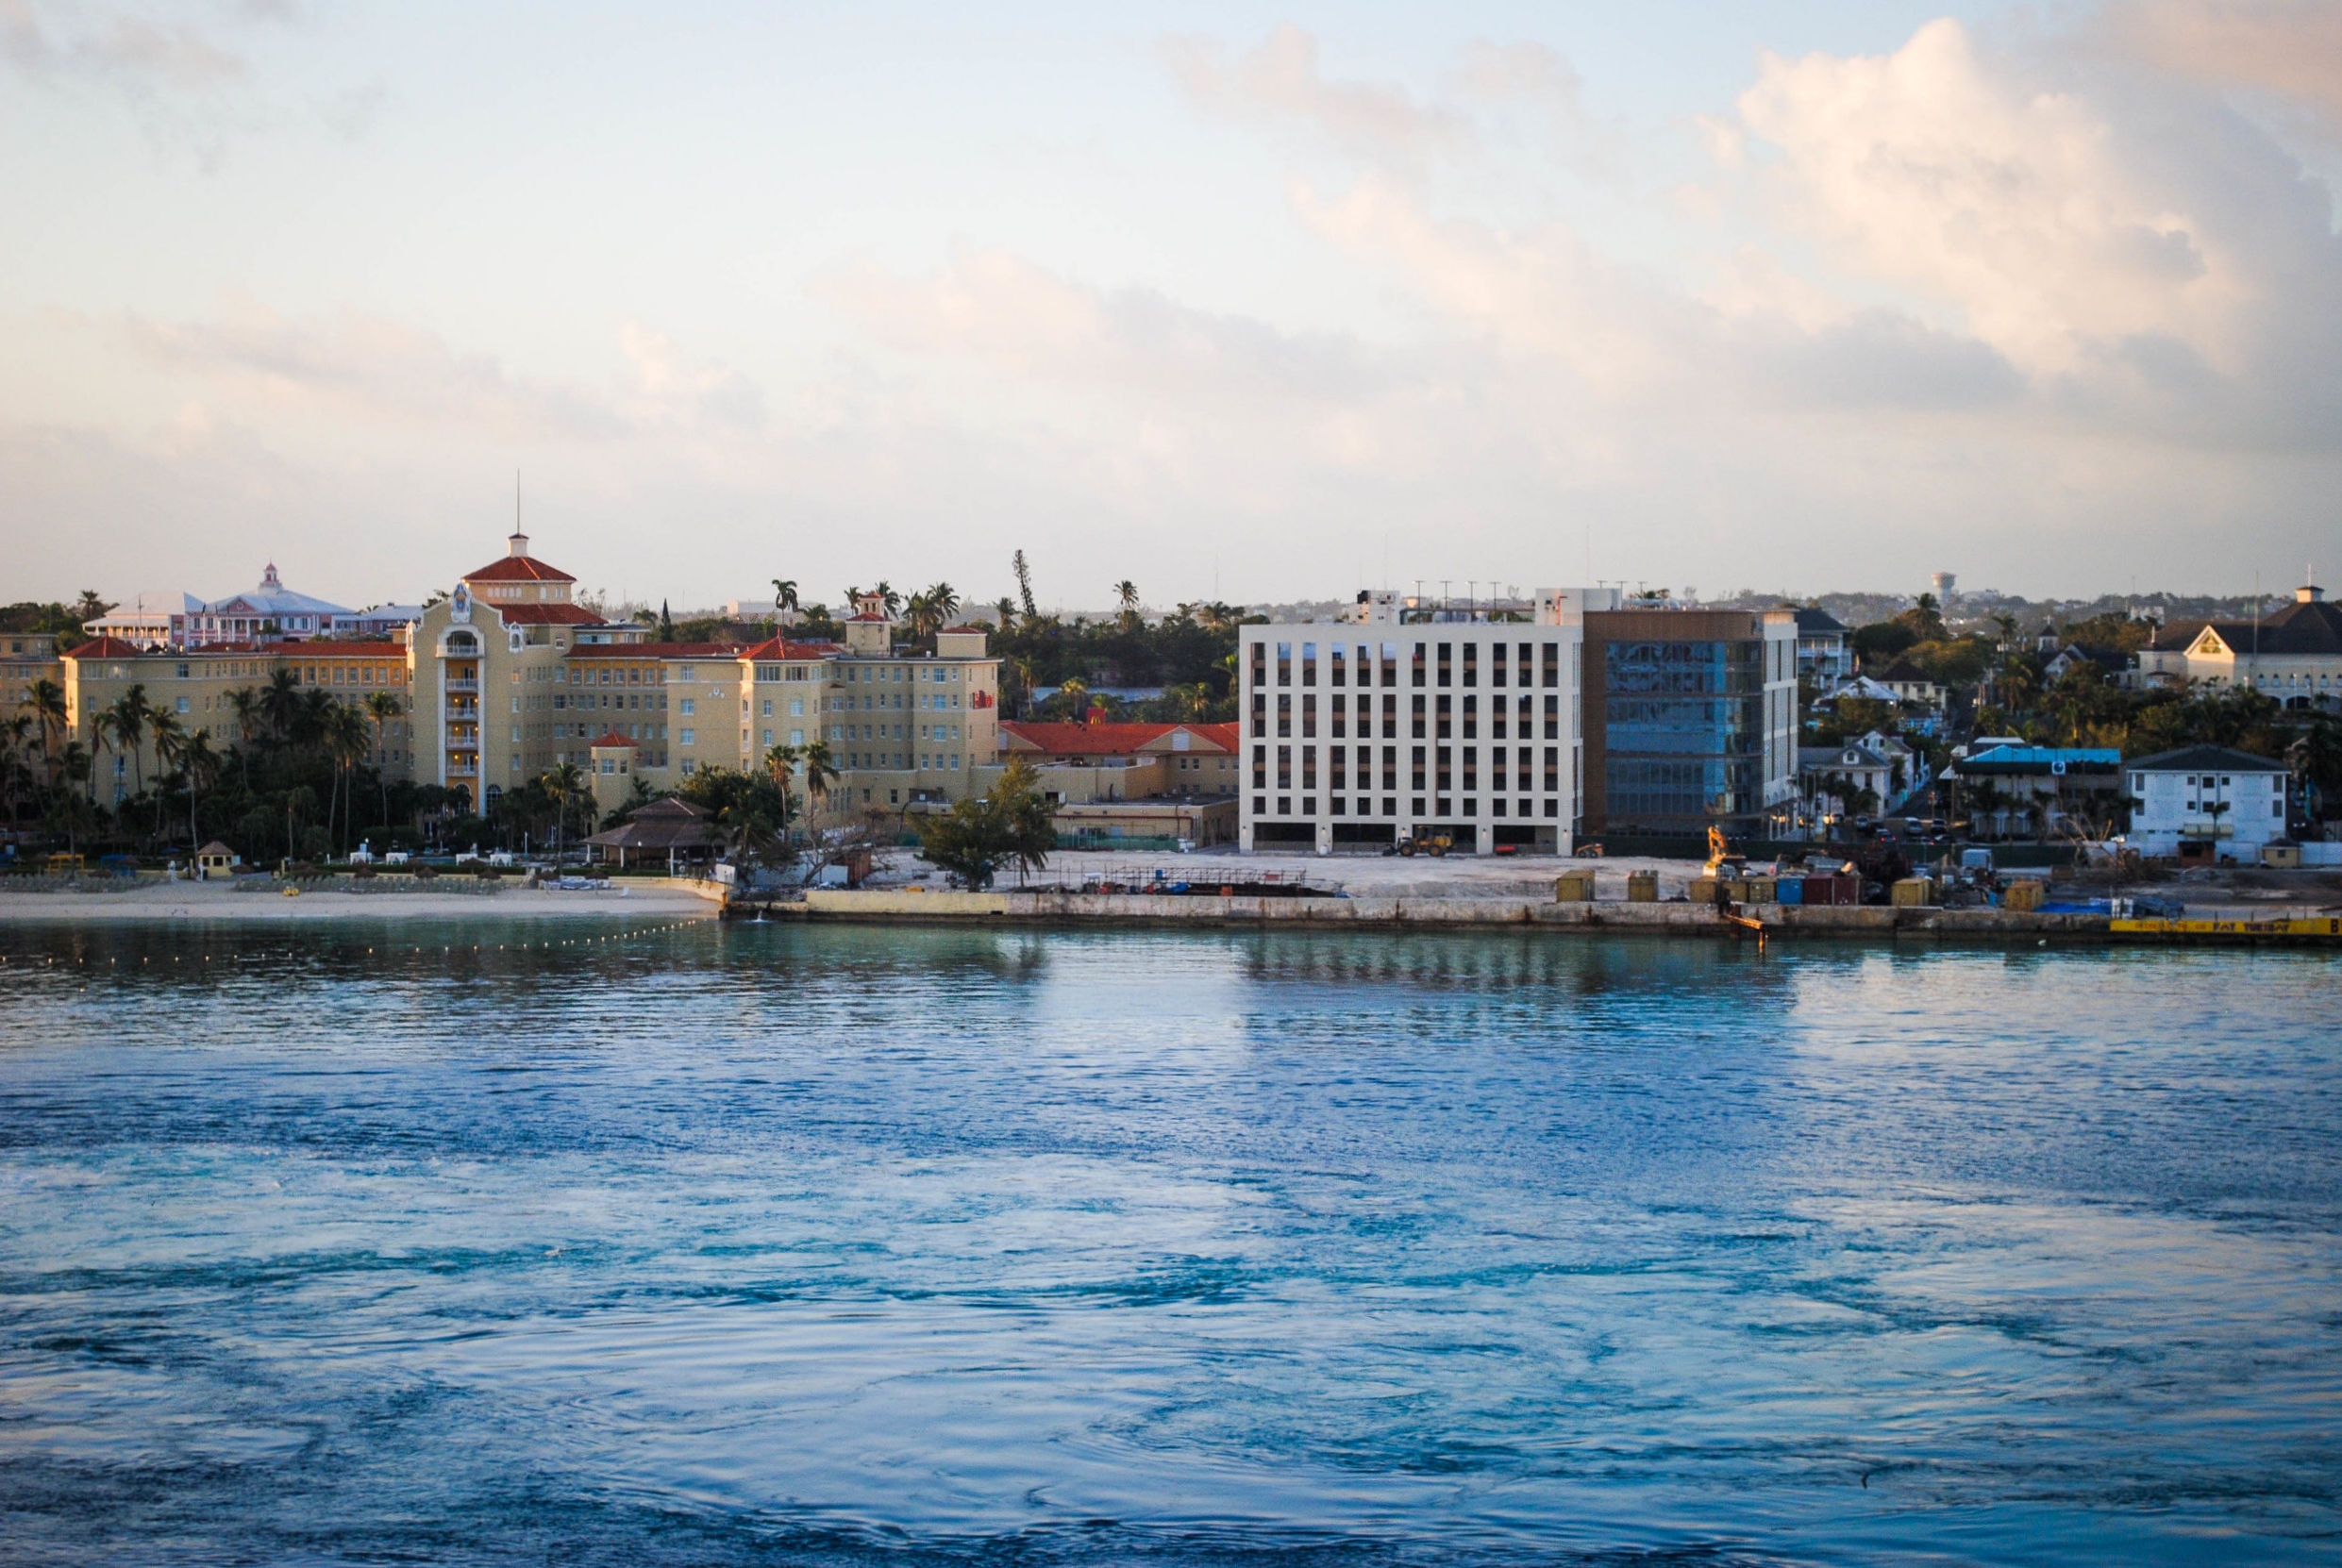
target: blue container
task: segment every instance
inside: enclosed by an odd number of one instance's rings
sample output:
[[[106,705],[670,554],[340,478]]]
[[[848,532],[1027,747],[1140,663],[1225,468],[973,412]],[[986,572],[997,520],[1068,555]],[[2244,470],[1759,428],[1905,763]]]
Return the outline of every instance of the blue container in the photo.
[[[1781,877],[1776,884],[1776,901],[1782,905],[1803,905],[1804,881],[1803,877]]]

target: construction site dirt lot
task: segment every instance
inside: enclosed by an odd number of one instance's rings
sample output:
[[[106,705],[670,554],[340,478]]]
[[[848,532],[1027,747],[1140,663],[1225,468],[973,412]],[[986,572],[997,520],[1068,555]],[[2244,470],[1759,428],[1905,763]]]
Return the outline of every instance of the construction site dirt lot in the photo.
[[[1681,896],[1704,870],[1698,860],[1636,857],[1568,859],[1545,856],[1447,857],[1247,855],[1227,851],[1138,854],[1087,850],[1060,852],[1024,880],[1027,887],[1076,887],[1103,880],[1124,885],[1160,880],[1199,887],[1279,879],[1355,897],[1428,899],[1551,898],[1555,879],[1565,871],[1593,871],[1598,902],[1625,902],[1630,873],[1653,872],[1663,902]],[[2073,900],[2150,893],[2181,899],[2191,913],[2210,918],[2261,918],[2342,909],[2342,872],[2324,870],[2280,871],[2256,868],[2150,868],[2147,876],[2114,880],[2091,873],[2054,876],[2055,897]],[[871,880],[873,887],[945,886],[945,876],[905,848],[881,855]],[[1012,873],[1001,877],[1003,890],[1020,885]]]

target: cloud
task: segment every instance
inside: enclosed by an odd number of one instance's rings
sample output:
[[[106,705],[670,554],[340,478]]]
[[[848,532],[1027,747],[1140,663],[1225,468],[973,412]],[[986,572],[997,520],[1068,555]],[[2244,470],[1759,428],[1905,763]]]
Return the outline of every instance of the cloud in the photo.
[[[302,15],[292,0],[241,0],[236,5],[170,0],[141,6],[98,3],[79,6],[42,5],[40,0],[0,0],[0,63],[53,92],[100,92],[121,102],[154,144],[189,154],[209,174],[224,166],[230,142],[267,129],[276,117],[272,94],[239,42],[260,27],[297,23]],[[343,139],[355,139],[379,108],[364,88],[330,93],[319,118]]]
[[[457,426],[524,440],[599,440],[623,435],[627,427],[605,400],[584,390],[512,376],[492,355],[457,353],[440,337],[410,325],[346,309],[306,320],[282,316],[246,298],[232,297],[219,320],[164,324],[132,317],[120,329],[129,347],[158,368],[225,386],[269,405],[328,406],[343,412],[417,425]]]
[[[120,339],[151,366],[198,381],[254,409],[333,413],[515,442],[597,442],[653,434],[726,438],[755,432],[765,422],[762,393],[751,380],[725,365],[687,359],[669,338],[635,321],[620,324],[615,342],[627,372],[610,391],[514,374],[492,355],[458,351],[437,335],[411,324],[348,309],[300,319],[277,313],[246,297],[230,296],[217,319],[172,324],[129,317],[119,325]]]
[[[812,292],[890,347],[972,358],[1009,374],[1067,386],[1106,387],[1208,405],[1248,402],[1265,394],[1323,403],[1373,394],[1381,373],[1353,342],[1332,335],[1286,333],[1256,320],[1193,309],[1148,289],[1102,291],[1082,287],[1012,253],[996,248],[961,253],[932,275],[908,278],[862,262],[816,277]]]
[[[2147,334],[2175,338],[2208,358],[2219,357],[2233,337],[2230,321],[2248,294],[2242,260],[2124,150],[2108,122],[2073,93],[2027,90],[1986,68],[1957,21],[1931,23],[1892,57],[1810,57],[1794,62],[1769,57],[1738,107],[1748,129],[1782,151],[1771,175],[1782,216],[1842,264],[1958,307],[1976,334],[2034,371],[2072,371],[2099,345]]]
[[[1278,28],[1253,51],[1231,61],[1217,42],[1187,35],[1163,39],[1158,51],[1176,83],[1195,102],[1212,112],[1268,120],[1292,120],[1306,125],[1334,145],[1354,154],[1413,161],[1466,146],[1472,138],[1468,122],[1449,109],[1419,102],[1407,89],[1394,84],[1329,82],[1319,71],[1317,39],[1289,23]]]
[[[2104,36],[2131,56],[2175,75],[2202,82],[2264,91],[2299,101],[2322,113],[2332,129],[2342,129],[2342,8],[2328,0],[2131,0],[2109,7],[2099,21]]]
[[[630,408],[636,424],[720,435],[753,434],[766,423],[761,389],[741,373],[717,362],[694,363],[682,357],[670,338],[631,320],[620,325],[618,336],[620,349],[634,369],[637,383]]]

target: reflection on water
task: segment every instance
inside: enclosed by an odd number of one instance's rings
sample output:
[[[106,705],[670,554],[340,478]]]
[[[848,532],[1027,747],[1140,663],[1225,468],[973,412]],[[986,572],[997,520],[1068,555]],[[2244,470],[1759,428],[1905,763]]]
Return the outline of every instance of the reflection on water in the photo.
[[[389,1554],[433,1560],[706,1561],[818,1559],[1497,1560],[2303,1560],[2336,1539],[2342,1135],[2329,959],[2289,955],[1938,951],[1496,934],[1163,934],[703,927],[562,937],[513,926],[7,931],[0,995],[0,1529],[11,1560],[303,1560]]]

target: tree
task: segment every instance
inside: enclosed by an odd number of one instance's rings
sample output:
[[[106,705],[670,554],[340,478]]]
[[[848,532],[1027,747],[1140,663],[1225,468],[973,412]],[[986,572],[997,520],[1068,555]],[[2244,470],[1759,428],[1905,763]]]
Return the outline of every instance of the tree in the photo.
[[[777,611],[791,611],[799,609],[798,587],[795,579],[772,579],[775,592],[775,607]]]
[[[42,678],[31,683],[22,706],[42,729],[43,759],[48,763],[55,782],[56,748],[67,730],[70,715],[66,694],[60,683],[53,679]]]
[[[784,743],[770,746],[763,755],[763,764],[768,775],[785,796],[800,759],[799,748]]]
[[[541,776],[540,782],[558,806],[554,854],[557,863],[561,854],[562,834],[580,799],[591,801],[592,788],[590,776],[575,763],[563,761]]]
[[[296,676],[290,669],[278,668],[257,696],[257,712],[260,721],[280,742],[293,739],[301,717],[302,691]]]
[[[42,825],[51,832],[63,834],[67,838],[69,853],[78,854],[82,839],[94,831],[100,821],[95,805],[75,789],[54,790]],[[68,751],[78,749],[78,742],[68,742]]]
[[[382,821],[387,826],[391,820],[388,799],[389,786],[387,769],[387,732],[389,725],[403,714],[401,700],[393,693],[384,690],[368,693],[364,701],[365,712],[375,725],[376,738],[376,769],[382,793]]]
[[[671,643],[677,640],[675,625],[666,600],[662,599],[658,620],[661,642]]]
[[[223,766],[223,759],[213,748],[209,731],[197,727],[180,742],[177,749],[177,762],[188,794],[191,854],[201,846],[197,816],[197,803],[200,792],[216,782]]]
[[[811,802],[826,803],[830,788],[840,776],[828,742],[816,740],[801,748],[799,756],[807,795]]]
[[[2313,720],[2307,730],[2288,748],[2287,757],[2301,786],[2305,815],[2311,820],[2323,820],[2342,808],[2342,725],[2323,713]]]
[[[1126,630],[1134,628],[1140,621],[1140,593],[1133,581],[1126,578],[1116,585],[1115,592],[1120,609],[1119,622]]]
[[[871,592],[878,599],[882,611],[890,618],[896,616],[903,605],[903,595],[897,591],[894,590],[886,580],[881,579]]]
[[[356,705],[333,701],[326,718],[324,739],[327,754],[334,763],[342,798],[342,820],[344,842],[351,827],[354,815],[353,789],[356,766],[365,759],[373,741],[366,713]],[[334,819],[329,806],[328,831]]]
[[[724,829],[728,851],[740,864],[767,860],[781,855],[789,818],[789,800],[781,786],[764,774],[712,767],[704,768],[684,781],[676,792],[678,797],[710,811]]]
[[[297,829],[300,820],[314,810],[315,792],[304,784],[290,790],[284,797],[288,860],[299,859],[301,846]]]
[[[1056,843],[1052,809],[1038,788],[1038,776],[1028,762],[1012,760],[989,792],[956,802],[949,813],[919,818],[916,826],[922,841],[921,857],[960,878],[969,889],[989,889],[1002,866],[1013,863],[1023,873],[1043,867]]]
[[[110,731],[112,742],[118,751],[126,752],[132,759],[135,784],[134,793],[144,793],[141,748],[151,721],[158,716],[158,710],[149,703],[142,684],[134,684],[109,709],[103,721]]]
[[[176,772],[189,733],[171,711],[157,710],[152,715],[149,726],[159,766],[159,775],[165,769]],[[159,842],[161,837],[161,822],[165,792],[159,776],[159,786],[154,794],[153,840]]]
[[[93,590],[85,589],[81,592],[73,612],[82,624],[103,617],[114,607],[106,601]]]
[[[239,738],[238,759],[244,787],[247,792],[251,789],[249,753],[262,721],[260,693],[252,688],[242,688],[228,693],[228,701],[237,726]]]
[[[1037,619],[1038,613],[1032,591],[1029,564],[1024,551],[1020,548],[1013,553],[1012,569],[1017,584],[1022,612],[1028,620]]]
[[[1015,603],[1010,596],[1003,594],[993,606],[997,615],[997,623],[1003,633],[1012,628],[1015,615]]]
[[[938,581],[927,590],[925,595],[936,618],[936,630],[951,624],[962,607],[962,600],[948,581]]]
[[[11,832],[17,827],[21,790],[29,774],[24,760],[35,722],[29,714],[21,714],[0,722],[0,789],[6,792]]]

